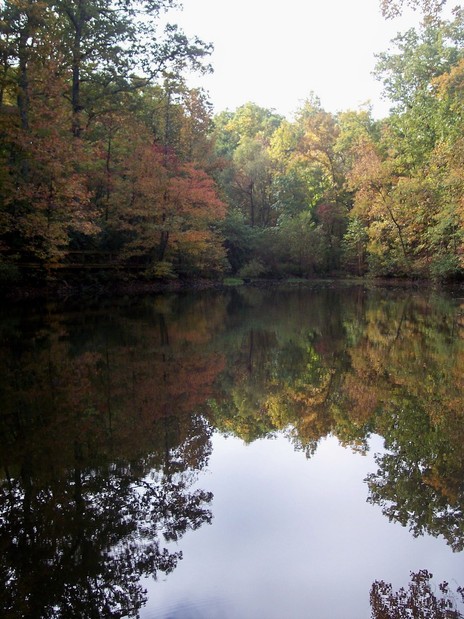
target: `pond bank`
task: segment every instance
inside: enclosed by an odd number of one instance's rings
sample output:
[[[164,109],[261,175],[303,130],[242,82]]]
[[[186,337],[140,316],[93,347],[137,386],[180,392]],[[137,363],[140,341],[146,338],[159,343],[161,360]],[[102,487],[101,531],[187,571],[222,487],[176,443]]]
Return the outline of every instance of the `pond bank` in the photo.
[[[13,287],[3,286],[1,290],[2,295],[5,300],[15,301],[39,299],[59,299],[64,300],[71,297],[103,297],[170,292],[195,291],[209,289],[227,289],[244,286],[251,287],[270,288],[283,285],[292,286],[362,285],[369,287],[383,287],[419,290],[426,289],[442,289],[464,291],[464,282],[455,282],[439,284],[429,280],[420,280],[388,278],[354,278],[322,277],[309,279],[279,279],[219,280],[203,279],[143,281],[139,280],[127,281],[116,281],[105,283],[77,283],[69,284],[65,281],[44,283],[43,285],[17,285]]]

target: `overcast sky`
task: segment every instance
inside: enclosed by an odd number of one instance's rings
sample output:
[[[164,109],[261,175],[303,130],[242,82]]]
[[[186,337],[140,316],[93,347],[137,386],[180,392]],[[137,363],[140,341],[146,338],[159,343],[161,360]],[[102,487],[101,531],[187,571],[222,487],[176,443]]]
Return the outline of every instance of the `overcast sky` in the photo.
[[[201,78],[200,83],[210,94],[216,113],[226,109],[232,110],[248,101],[290,116],[309,95],[312,90],[320,99],[325,110],[332,112],[357,108],[368,100],[373,104],[375,116],[382,116],[388,112],[388,104],[380,102],[381,85],[371,76],[375,63],[374,53],[386,50],[395,34],[419,23],[419,16],[414,14],[392,21],[386,21],[380,15],[379,0],[257,0],[183,0],[183,12],[171,14],[170,20],[181,25],[187,35],[197,35],[204,40],[214,44],[215,50],[211,60],[215,70],[214,75]]]

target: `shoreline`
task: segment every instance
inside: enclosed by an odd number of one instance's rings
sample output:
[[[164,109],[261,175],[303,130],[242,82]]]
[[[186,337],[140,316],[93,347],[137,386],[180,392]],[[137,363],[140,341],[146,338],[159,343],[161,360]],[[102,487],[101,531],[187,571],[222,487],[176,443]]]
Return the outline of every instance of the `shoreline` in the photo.
[[[394,288],[416,290],[437,290],[460,291],[464,294],[464,281],[439,283],[429,280],[418,280],[403,278],[322,277],[313,278],[291,278],[285,279],[257,278],[240,281],[234,279],[230,284],[226,278],[222,280],[202,279],[178,280],[145,282],[140,280],[128,281],[116,281],[105,283],[86,283],[70,285],[66,282],[51,282],[42,286],[24,285],[17,285],[8,290],[8,286],[2,286],[1,292],[5,301],[12,302],[19,302],[33,300],[50,300],[65,301],[71,298],[101,298],[184,292],[191,292],[214,289],[221,290],[229,290],[233,288],[251,287],[260,288],[272,288],[278,286],[319,286],[324,285],[359,286],[379,288]]]

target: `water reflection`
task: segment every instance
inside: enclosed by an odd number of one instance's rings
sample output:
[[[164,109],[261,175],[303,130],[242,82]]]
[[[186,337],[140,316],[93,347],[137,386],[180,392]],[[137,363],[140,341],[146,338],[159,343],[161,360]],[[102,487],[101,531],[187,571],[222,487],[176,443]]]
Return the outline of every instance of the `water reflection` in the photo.
[[[458,607],[460,603],[464,603],[464,589],[458,586],[455,591],[446,581],[439,583],[437,588],[432,582],[433,574],[424,569],[416,573],[411,572],[411,580],[406,590],[403,586],[395,593],[391,584],[383,581],[375,581],[371,589],[370,598],[372,612],[371,619],[407,619],[411,617],[416,617],[420,619],[462,619],[464,615],[460,612]]]
[[[135,615],[147,598],[140,582],[141,575],[172,572],[182,553],[167,550],[165,542],[178,539],[187,531],[211,521],[210,492],[190,488],[210,456],[211,424],[192,408],[210,392],[209,366],[199,350],[179,367],[166,342],[170,338],[160,314],[147,315],[144,310],[142,320],[127,319],[127,329],[121,329],[103,314],[41,314],[35,317],[36,323],[15,321],[2,336],[3,351],[1,432],[3,476],[0,499],[0,564],[2,583],[0,603],[3,617],[118,617]],[[183,372],[196,375],[198,395],[181,382]],[[186,346],[187,338],[181,337],[181,345]]]
[[[212,497],[208,492],[190,489],[191,481],[188,472],[195,464],[184,457],[191,451],[183,444],[173,445],[168,432],[162,432],[165,441],[164,452],[154,451],[140,454],[126,450],[125,457],[108,459],[109,438],[84,436],[99,424],[83,413],[81,427],[67,427],[67,419],[54,419],[54,423],[35,424],[30,429],[17,425],[9,431],[16,439],[16,451],[3,459],[5,475],[1,488],[0,503],[0,560],[2,579],[1,608],[4,617],[120,617],[134,614],[146,600],[144,591],[138,582],[143,574],[169,573],[176,565],[182,553],[167,551],[162,541],[177,539],[189,528],[195,529],[212,518],[208,506]],[[200,459],[204,458],[207,447],[205,421],[193,417],[191,427],[202,443]],[[139,435],[138,428],[134,426],[134,435]]]
[[[324,437],[333,436],[356,452],[365,453],[372,433],[383,436],[387,450],[377,456],[378,470],[367,477],[369,498],[390,519],[410,528],[413,534],[442,536],[455,552],[464,547],[464,426],[463,393],[464,341],[458,302],[449,297],[326,286],[319,289],[234,290],[226,294],[169,295],[62,310],[52,305],[7,313],[2,321],[0,386],[2,394],[0,419],[1,463],[4,471],[0,498],[0,567],[3,586],[0,603],[6,617],[119,617],[136,614],[146,600],[140,577],[172,572],[181,557],[181,544],[175,550],[169,542],[211,521],[212,492],[197,485],[198,473],[208,466],[213,428],[249,443],[283,431],[296,449],[311,457]]]

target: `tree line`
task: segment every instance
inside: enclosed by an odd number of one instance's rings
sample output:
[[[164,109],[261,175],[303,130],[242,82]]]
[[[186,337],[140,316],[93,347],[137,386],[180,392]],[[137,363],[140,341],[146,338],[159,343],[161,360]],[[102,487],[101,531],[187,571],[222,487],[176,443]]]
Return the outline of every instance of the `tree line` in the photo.
[[[204,90],[186,87],[186,71],[209,72],[210,45],[196,38],[191,39],[164,18],[175,0],[2,0],[0,8],[0,281],[10,283],[28,278],[106,277],[155,279],[203,277],[305,277],[335,275],[429,278],[439,280],[462,277],[464,270],[464,97],[464,10],[456,9],[445,20],[439,2],[425,2],[427,10],[418,27],[396,36],[389,51],[377,56],[376,73],[392,106],[388,117],[376,120],[369,105],[335,114],[325,111],[315,93],[310,95],[291,120],[249,101],[235,110],[215,114]],[[401,3],[383,1],[382,6],[386,18],[401,10]]]

